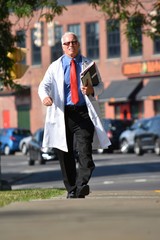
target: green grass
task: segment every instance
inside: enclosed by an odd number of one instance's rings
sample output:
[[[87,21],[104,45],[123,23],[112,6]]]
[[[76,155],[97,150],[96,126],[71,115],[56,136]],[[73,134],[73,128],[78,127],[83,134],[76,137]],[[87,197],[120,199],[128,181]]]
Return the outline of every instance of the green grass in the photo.
[[[9,204],[13,202],[18,202],[27,201],[36,200],[51,199],[58,196],[63,195],[65,192],[65,190],[59,189],[28,189],[26,190],[18,190],[4,191],[0,191],[0,207],[2,207]]]

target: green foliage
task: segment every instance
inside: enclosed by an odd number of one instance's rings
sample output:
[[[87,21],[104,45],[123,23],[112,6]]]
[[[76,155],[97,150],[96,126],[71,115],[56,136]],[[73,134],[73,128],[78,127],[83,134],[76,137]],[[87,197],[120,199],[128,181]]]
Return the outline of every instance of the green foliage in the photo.
[[[101,11],[106,15],[106,19],[116,19],[124,24],[124,32],[131,46],[136,49],[142,45],[141,40],[139,35],[140,31],[148,36],[152,38],[159,37],[160,35],[160,0],[147,1],[135,0],[88,0],[87,2],[95,8],[96,10]],[[10,13],[13,13],[20,19],[24,17],[32,17],[35,11],[41,9],[41,17],[45,17],[47,22],[53,20],[56,15],[61,15],[63,11],[67,9],[66,7],[58,4],[58,1],[54,0],[0,0],[0,53],[1,57],[0,62],[0,85],[10,86],[11,88],[19,86],[13,82],[10,72],[14,63],[14,62],[7,57],[7,53],[12,52],[15,44],[18,40],[11,32],[12,25],[9,19]]]
[[[0,191],[0,207],[7,205],[14,202],[30,201],[33,200],[52,199],[53,198],[61,195],[64,194],[65,190],[59,189],[28,189],[26,190],[20,190],[4,191]]]
[[[127,24],[127,26],[126,35],[129,40],[129,41],[130,47],[131,45],[134,49],[138,49],[142,47],[142,43],[141,39],[142,29],[145,23],[145,18],[143,14],[138,13],[138,14],[131,17],[130,18]]]
[[[131,46],[136,49],[140,47],[141,47],[141,41],[139,35],[140,31],[138,30],[137,32],[137,29],[141,29],[141,33],[142,33],[152,38],[159,36],[160,36],[160,0],[149,1],[133,0],[89,0],[88,2],[96,9],[100,10],[105,14],[107,19],[116,19],[123,23],[125,27],[124,33],[126,36]]]
[[[11,30],[12,26],[12,24],[9,19],[9,14],[13,13],[20,19],[24,17],[29,17],[27,18],[33,17],[34,11],[40,9],[42,13],[40,17],[45,17],[47,21],[51,21],[56,15],[60,15],[64,9],[67,9],[63,6],[58,5],[57,1],[55,0],[0,0],[0,57],[1,55],[0,62],[0,86],[4,86],[12,88],[18,88],[19,90],[20,85],[13,81],[12,77],[11,76],[11,70],[13,67],[14,61],[8,58],[7,55],[8,52],[13,52],[14,47],[16,42],[20,40],[12,34]]]

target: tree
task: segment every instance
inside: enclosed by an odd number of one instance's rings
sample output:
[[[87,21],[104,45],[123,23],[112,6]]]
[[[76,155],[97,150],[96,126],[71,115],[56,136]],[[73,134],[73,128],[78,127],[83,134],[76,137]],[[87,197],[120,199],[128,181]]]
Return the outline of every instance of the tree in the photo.
[[[63,6],[58,4],[56,0],[0,0],[0,57],[0,89],[3,85],[4,86],[12,88],[18,88],[21,86],[20,85],[13,81],[12,73],[13,67],[15,63],[15,59],[9,57],[8,53],[12,53],[11,54],[15,52],[15,43],[22,41],[21,37],[17,37],[13,35],[11,31],[12,25],[12,24],[9,19],[10,14],[13,13],[17,16],[17,21],[22,18],[25,17],[31,18],[36,10],[41,9],[41,12],[39,17],[45,17],[47,22],[52,21],[52,20],[56,15],[60,15],[64,9],[67,9]]]
[[[0,0],[0,63],[0,89],[1,85],[8,86],[12,88],[20,86],[14,82],[11,73],[15,60],[8,57],[8,52],[15,52],[15,43],[21,41],[21,38],[13,35],[11,31],[12,25],[9,19],[10,14],[13,13],[17,16],[18,19],[25,17],[31,18],[36,10],[41,9],[41,13],[39,17],[45,17],[47,22],[51,21],[56,15],[60,15],[64,9],[67,10],[66,7],[58,4],[58,1],[54,0]],[[145,34],[150,37],[154,38],[160,35],[160,0],[154,0],[150,1],[146,0],[88,0],[87,2],[92,6],[98,11],[100,10],[104,14],[107,19],[116,19],[123,23],[124,28],[124,32],[129,42],[132,47],[136,48],[140,47],[141,42],[140,41],[138,32],[137,34],[137,29],[141,29],[143,34]]]
[[[124,25],[124,33],[126,36],[130,44],[133,48],[137,48],[140,47],[141,42],[139,40],[139,36],[137,32],[137,29],[141,29],[142,33],[152,38],[156,38],[155,37],[160,35],[160,0],[154,0],[150,1],[146,0],[89,0],[89,2],[94,8],[103,12],[108,19],[116,19],[123,23]]]

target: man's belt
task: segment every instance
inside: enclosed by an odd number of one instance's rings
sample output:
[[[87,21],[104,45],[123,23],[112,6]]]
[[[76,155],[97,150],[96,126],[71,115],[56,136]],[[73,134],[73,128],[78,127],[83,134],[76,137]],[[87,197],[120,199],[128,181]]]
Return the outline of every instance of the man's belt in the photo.
[[[75,105],[66,105],[65,108],[66,110],[71,111],[87,111],[88,110],[86,105],[79,105],[81,106]]]

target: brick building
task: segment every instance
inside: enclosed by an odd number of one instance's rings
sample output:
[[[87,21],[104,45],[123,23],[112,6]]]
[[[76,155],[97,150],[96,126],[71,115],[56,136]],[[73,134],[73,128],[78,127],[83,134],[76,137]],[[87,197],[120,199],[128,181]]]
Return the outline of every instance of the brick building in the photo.
[[[123,26],[115,19],[116,27],[109,31],[109,27],[112,22],[106,19],[102,13],[94,9],[84,1],[58,1],[66,6],[67,10],[60,16],[57,16],[52,27],[54,30],[54,45],[50,46],[52,42],[49,38],[48,34],[50,27],[43,19],[40,19],[42,32],[42,42],[41,46],[35,46],[35,23],[40,20],[38,11],[30,21],[23,19],[17,25],[15,16],[11,16],[13,24],[13,31],[17,34],[25,34],[25,41],[21,43],[21,47],[27,47],[26,63],[30,67],[20,81],[22,85],[26,86],[26,90],[21,94],[5,91],[0,91],[0,127],[21,127],[30,128],[32,132],[44,125],[45,115],[46,108],[41,103],[37,93],[38,86],[43,77],[46,70],[50,63],[58,58],[62,53],[60,39],[62,34],[66,31],[73,31],[78,35],[81,46],[81,53],[86,56],[92,59],[96,62],[102,77],[105,86],[105,90],[99,98],[102,114],[104,117],[117,118],[124,118],[133,119],[152,116],[160,113],[160,81],[159,77],[160,73],[160,41],[157,37],[154,41],[142,35],[140,36],[143,43],[143,47],[137,50],[131,48],[128,43],[123,33]],[[25,32],[20,29],[25,26]]]

